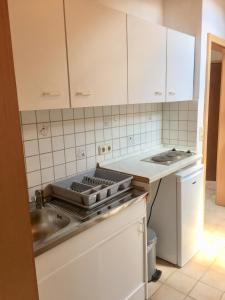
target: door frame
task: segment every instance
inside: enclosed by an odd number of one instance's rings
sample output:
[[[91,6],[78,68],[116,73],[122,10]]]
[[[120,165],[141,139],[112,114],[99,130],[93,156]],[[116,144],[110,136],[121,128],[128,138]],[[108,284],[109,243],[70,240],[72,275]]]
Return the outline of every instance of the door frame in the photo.
[[[35,268],[32,237],[30,219],[28,205],[28,194],[25,170],[18,104],[13,58],[7,0],[0,0],[0,91],[1,89],[0,98],[0,166],[0,196],[1,210],[0,225],[1,229],[0,240],[0,300],[38,300],[38,292]]]
[[[223,47],[225,52],[225,40],[218,37],[212,34],[208,34],[207,49],[206,75],[205,97],[204,112],[204,130],[203,151],[203,161],[206,171],[207,157],[207,153],[208,131],[208,123],[209,111],[210,89],[211,66],[212,50],[219,50],[220,52]],[[223,84],[223,81],[225,85],[225,55],[222,61],[222,63],[221,88]],[[221,93],[220,100],[221,101],[225,102],[225,90],[221,89]],[[216,200],[216,204],[225,206],[225,196],[224,194],[224,199],[221,201]],[[218,192],[218,188],[216,188],[217,193]],[[218,128],[218,133],[220,129],[221,128]],[[219,152],[219,146],[217,152]],[[219,122],[220,124],[220,119]],[[219,144],[219,139],[218,142]],[[206,181],[206,176],[205,179]]]

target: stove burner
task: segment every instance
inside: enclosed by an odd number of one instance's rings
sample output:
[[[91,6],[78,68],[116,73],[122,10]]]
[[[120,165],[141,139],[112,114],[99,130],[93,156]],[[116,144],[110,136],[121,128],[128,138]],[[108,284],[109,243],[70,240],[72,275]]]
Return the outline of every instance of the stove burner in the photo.
[[[193,155],[194,153],[193,154],[190,150],[186,151],[184,151],[176,150],[174,147],[173,149],[159,154],[155,156],[144,159],[143,161],[149,162],[153,162],[161,164],[169,165],[183,159]]]

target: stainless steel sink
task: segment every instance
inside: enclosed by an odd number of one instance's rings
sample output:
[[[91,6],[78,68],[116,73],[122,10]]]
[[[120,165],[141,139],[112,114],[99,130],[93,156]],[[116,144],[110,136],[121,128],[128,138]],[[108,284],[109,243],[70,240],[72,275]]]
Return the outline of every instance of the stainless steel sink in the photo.
[[[31,221],[32,229],[33,241],[36,242],[42,241],[56,233],[65,227],[70,223],[70,218],[58,210],[54,208],[48,207],[44,207],[41,209],[37,209],[33,211],[31,211]]]

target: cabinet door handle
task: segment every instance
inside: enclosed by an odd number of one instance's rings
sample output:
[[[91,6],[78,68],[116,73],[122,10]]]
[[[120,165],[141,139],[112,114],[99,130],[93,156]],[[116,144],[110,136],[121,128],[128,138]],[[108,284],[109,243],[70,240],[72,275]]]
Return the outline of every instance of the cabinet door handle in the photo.
[[[44,92],[40,95],[43,97],[57,97],[61,95],[59,92]]]
[[[169,95],[176,95],[176,93],[171,91],[170,90]]]
[[[86,97],[91,96],[91,93],[87,92],[86,93],[84,92],[77,92],[76,91],[75,96],[82,96]]]
[[[155,95],[160,96],[162,95],[162,92],[158,91],[157,92],[156,90]]]

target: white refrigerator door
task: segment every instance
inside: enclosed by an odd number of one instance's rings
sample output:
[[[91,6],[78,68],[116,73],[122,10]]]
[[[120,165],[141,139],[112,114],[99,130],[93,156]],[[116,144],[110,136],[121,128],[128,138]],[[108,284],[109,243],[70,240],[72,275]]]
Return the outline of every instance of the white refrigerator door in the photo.
[[[200,166],[192,168],[186,169],[185,171],[178,173],[177,180],[177,207],[178,249],[178,266],[182,267],[186,263],[194,256],[199,249],[203,233],[204,211],[203,188],[203,168],[201,164]]]

